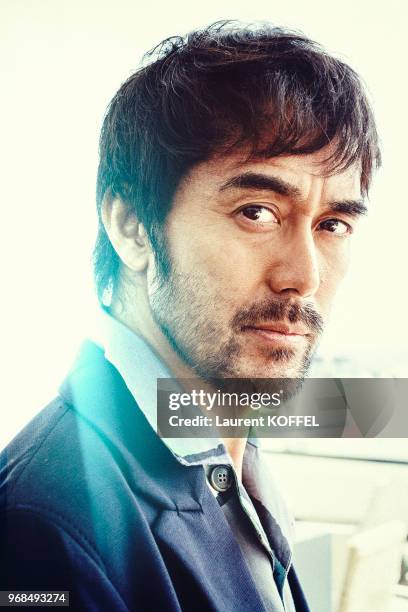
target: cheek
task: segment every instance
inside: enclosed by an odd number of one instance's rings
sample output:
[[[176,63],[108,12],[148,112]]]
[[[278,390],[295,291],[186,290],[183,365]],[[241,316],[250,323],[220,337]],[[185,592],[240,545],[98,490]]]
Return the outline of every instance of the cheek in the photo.
[[[347,273],[349,267],[350,257],[350,250],[351,244],[350,240],[346,239],[344,246],[339,248],[335,256],[332,261],[332,272],[334,279],[337,284],[341,282]]]
[[[208,291],[212,287],[216,293],[222,292],[227,296],[234,296],[243,295],[252,288],[263,267],[261,249],[255,249],[227,231],[224,226],[220,227],[215,223],[206,227],[202,226],[193,231],[180,233],[173,230],[169,237],[169,245],[173,266],[182,274],[193,274],[204,282],[208,281]]]
[[[321,280],[318,295],[318,300],[321,307],[326,311],[330,310],[331,303],[341,283],[348,271],[350,255],[350,249],[348,244],[340,248],[331,250],[328,254],[326,251],[326,256],[321,258]]]

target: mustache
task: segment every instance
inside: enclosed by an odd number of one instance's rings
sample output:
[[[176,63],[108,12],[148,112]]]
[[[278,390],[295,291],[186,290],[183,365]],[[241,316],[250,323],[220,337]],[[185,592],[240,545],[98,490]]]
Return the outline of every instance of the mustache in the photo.
[[[313,334],[317,335],[322,333],[324,325],[323,318],[312,304],[308,303],[302,304],[289,299],[285,300],[275,299],[251,305],[251,306],[238,312],[233,318],[232,325],[235,329],[247,326],[255,326],[259,324],[273,321],[276,322],[282,322],[286,320],[293,324],[300,322],[304,324]]]

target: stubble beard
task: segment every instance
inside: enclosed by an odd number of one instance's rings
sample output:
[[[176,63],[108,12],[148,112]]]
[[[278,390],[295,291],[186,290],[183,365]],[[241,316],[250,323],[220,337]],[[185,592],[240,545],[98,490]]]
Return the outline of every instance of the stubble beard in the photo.
[[[244,379],[253,391],[271,390],[271,385],[285,389],[287,397],[294,395],[300,387],[309,369],[322,327],[321,317],[314,311],[300,308],[292,304],[287,300],[271,300],[253,305],[236,313],[229,325],[229,335],[216,322],[224,320],[221,301],[204,294],[200,286],[203,281],[201,277],[190,274],[180,274],[172,267],[166,276],[158,274],[155,279],[150,297],[150,304],[153,318],[177,355],[192,371],[193,375],[225,389],[234,384],[231,379]],[[241,326],[263,315],[275,320],[286,318],[293,322],[300,319],[308,324],[314,331],[301,355],[296,351],[280,347],[261,350],[264,362],[271,365],[258,373],[248,370],[243,363],[244,340],[238,341]]]

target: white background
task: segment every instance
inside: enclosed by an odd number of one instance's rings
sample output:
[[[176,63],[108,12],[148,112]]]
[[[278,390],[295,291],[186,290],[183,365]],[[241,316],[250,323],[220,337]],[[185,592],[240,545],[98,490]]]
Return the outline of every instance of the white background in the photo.
[[[124,79],[137,67],[142,53],[167,36],[181,33],[219,19],[235,18],[247,21],[264,20],[300,29],[349,62],[364,78],[372,98],[382,140],[384,164],[371,193],[369,220],[354,242],[354,263],[339,296],[321,351],[327,355],[345,354],[363,365],[374,362],[386,369],[389,361],[404,374],[407,358],[407,242],[408,210],[406,193],[407,169],[407,3],[402,0],[333,2],[292,0],[288,2],[224,0],[187,3],[85,0],[3,0],[0,5],[1,168],[2,400],[0,447],[53,395],[89,323],[95,306],[91,278],[90,256],[95,232],[94,197],[98,134],[106,105]]]

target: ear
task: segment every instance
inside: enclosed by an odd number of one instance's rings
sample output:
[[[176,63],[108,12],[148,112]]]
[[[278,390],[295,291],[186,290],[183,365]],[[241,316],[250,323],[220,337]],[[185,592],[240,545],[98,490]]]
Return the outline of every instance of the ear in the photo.
[[[136,216],[122,200],[118,198],[113,198],[106,197],[103,202],[101,212],[102,221],[113,247],[124,265],[135,272],[141,272],[146,269],[151,251],[150,245],[143,225],[137,220]]]

